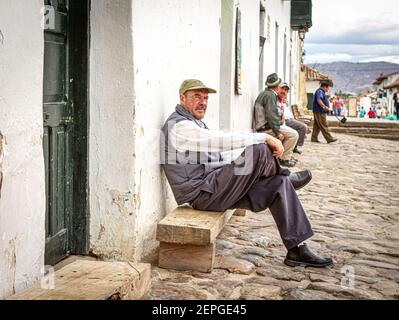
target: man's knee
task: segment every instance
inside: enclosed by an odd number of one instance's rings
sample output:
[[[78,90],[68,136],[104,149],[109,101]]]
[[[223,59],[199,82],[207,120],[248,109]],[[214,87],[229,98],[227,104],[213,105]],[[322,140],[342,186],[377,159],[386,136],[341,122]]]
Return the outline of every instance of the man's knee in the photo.
[[[272,152],[268,145],[264,143],[260,144],[258,144],[247,147],[245,152],[252,152],[254,158],[259,159],[264,159],[272,157]]]
[[[297,131],[293,130],[289,132],[286,135],[287,140],[293,141],[297,141],[299,138],[299,133]]]
[[[308,130],[308,126],[306,124],[299,122],[301,125],[299,130],[298,131],[306,133]]]
[[[287,191],[290,192],[295,191],[289,178],[289,176],[277,175],[274,177],[273,178],[273,188],[281,194],[287,195]]]
[[[253,145],[247,148],[252,149],[255,155],[256,154],[263,155],[270,152],[270,149],[267,144],[263,143],[259,144]]]

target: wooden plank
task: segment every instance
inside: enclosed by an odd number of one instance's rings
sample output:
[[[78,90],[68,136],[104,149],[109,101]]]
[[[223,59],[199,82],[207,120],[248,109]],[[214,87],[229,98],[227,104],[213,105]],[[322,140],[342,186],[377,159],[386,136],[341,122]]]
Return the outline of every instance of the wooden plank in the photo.
[[[234,216],[238,216],[245,217],[247,212],[247,210],[243,209],[236,209],[234,212]]]
[[[194,210],[190,207],[179,207],[165,217],[162,221],[158,223],[157,232],[157,241],[179,244],[206,245],[213,243],[222,229],[228,222],[233,214],[234,210],[228,210],[225,212],[214,212]]]
[[[215,257],[215,243],[203,246],[187,245],[176,244],[161,242],[159,252],[159,268],[172,269],[182,271],[186,271],[193,270],[203,272],[211,272],[213,268]]]
[[[45,281],[38,282],[30,288],[8,298],[10,300],[99,300],[120,299],[127,300],[140,298],[149,290],[150,282],[150,264],[126,262],[105,262],[95,261],[79,260],[53,273],[54,277],[52,281],[50,274],[47,288],[43,284]],[[51,286],[52,282],[55,285]]]

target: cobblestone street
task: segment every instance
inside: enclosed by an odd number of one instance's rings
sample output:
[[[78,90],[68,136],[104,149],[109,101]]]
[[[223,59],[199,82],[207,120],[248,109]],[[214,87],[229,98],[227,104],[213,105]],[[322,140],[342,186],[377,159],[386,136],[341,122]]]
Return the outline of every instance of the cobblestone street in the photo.
[[[327,145],[321,137],[322,144],[314,144],[307,140],[295,171],[305,168],[312,169],[313,180],[307,187],[299,192],[299,196],[312,224],[316,236],[306,243],[318,254],[333,257],[335,265],[326,269],[306,268],[291,268],[284,265],[283,261],[286,253],[279,236],[270,212],[258,214],[248,212],[246,217],[233,217],[218,237],[217,246],[216,269],[210,274],[195,272],[180,272],[152,267],[152,290],[143,298],[148,299],[399,299],[399,185],[398,181],[399,161],[399,142],[395,141],[362,138],[345,135],[334,134],[339,140],[337,144]]]

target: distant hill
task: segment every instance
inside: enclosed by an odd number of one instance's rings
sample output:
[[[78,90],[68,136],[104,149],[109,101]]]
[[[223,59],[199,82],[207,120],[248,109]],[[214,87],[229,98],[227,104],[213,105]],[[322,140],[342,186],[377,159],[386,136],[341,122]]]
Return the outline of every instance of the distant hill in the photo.
[[[355,63],[345,62],[331,62],[333,63],[315,64],[307,64],[311,67],[322,73],[331,77],[334,82],[334,88],[332,88],[332,92],[340,91],[347,93],[358,93],[366,91],[374,86],[372,84],[381,74],[390,74],[399,71],[399,64],[384,62]]]

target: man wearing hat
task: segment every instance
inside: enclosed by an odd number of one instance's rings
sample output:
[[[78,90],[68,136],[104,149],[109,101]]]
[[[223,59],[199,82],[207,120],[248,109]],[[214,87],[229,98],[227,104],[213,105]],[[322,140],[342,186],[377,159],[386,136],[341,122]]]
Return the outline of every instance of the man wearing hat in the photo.
[[[314,119],[313,130],[311,140],[312,142],[319,143],[318,137],[321,130],[323,135],[327,142],[328,143],[332,143],[338,140],[332,136],[329,131],[326,114],[328,114],[330,104],[327,97],[326,93],[327,93],[331,84],[329,80],[324,80],[320,82],[320,87],[315,93],[313,103],[313,111]]]
[[[292,152],[300,154],[303,152],[297,147],[303,147],[306,135],[308,130],[308,126],[302,122],[295,119],[292,111],[287,99],[290,88],[286,82],[284,82],[279,85],[280,89],[279,91],[278,98],[279,102],[284,110],[283,119],[284,125],[295,130],[298,134],[299,138],[296,146]]]
[[[258,132],[265,132],[279,139],[283,144],[285,150],[280,159],[280,165],[287,167],[291,167],[295,166],[295,162],[292,159],[293,152],[299,137],[297,132],[291,128],[283,125],[283,109],[279,108],[278,103],[279,86],[282,81],[275,72],[267,77],[266,86],[268,87],[262,92],[261,92],[255,102],[254,111],[254,129]]]
[[[282,155],[284,148],[279,140],[265,133],[229,133],[210,130],[203,121],[208,105],[208,95],[217,92],[196,79],[184,80],[180,88],[180,103],[166,121],[162,129],[161,147],[162,165],[178,205],[189,204],[195,209],[209,211],[224,211],[230,209],[248,209],[258,213],[270,207],[284,244],[288,251],[285,263],[290,266],[305,266],[324,267],[332,264],[331,258],[320,258],[313,254],[303,242],[314,234],[295,190],[303,187],[312,179],[309,170],[293,174],[281,168],[276,158]],[[226,151],[245,149],[233,162],[225,158]]]

